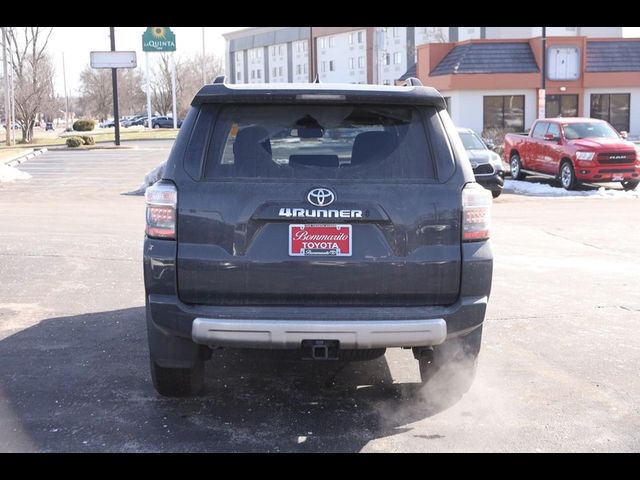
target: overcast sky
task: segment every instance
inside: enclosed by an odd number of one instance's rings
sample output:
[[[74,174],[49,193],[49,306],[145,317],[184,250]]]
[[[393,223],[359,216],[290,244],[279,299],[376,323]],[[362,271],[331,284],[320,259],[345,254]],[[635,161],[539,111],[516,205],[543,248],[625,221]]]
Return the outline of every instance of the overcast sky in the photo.
[[[51,36],[49,50],[53,57],[56,73],[55,84],[57,93],[64,95],[62,69],[62,52],[64,56],[66,71],[67,88],[70,96],[78,95],[80,73],[89,63],[90,51],[110,50],[109,27],[55,27]],[[142,49],[142,35],[147,27],[116,27],[115,31],[116,45],[116,50],[136,50],[138,67],[144,70],[145,66],[145,58]],[[191,56],[202,52],[202,27],[172,27],[172,31],[176,34],[177,55]],[[205,43],[205,53],[214,53],[224,58],[224,49],[225,43],[222,34],[231,31],[237,30],[246,27],[204,27]],[[640,37],[640,27],[624,27],[623,32],[624,37]],[[158,54],[150,54],[151,58]]]
[[[80,73],[89,64],[91,51],[110,51],[109,27],[54,27],[49,44],[49,51],[53,57],[56,73],[55,84],[57,93],[63,96],[62,53],[64,58],[68,93],[71,97],[78,95]],[[142,35],[148,27],[115,27],[116,50],[136,50],[138,67],[144,72],[145,66],[145,56],[142,50]],[[176,36],[176,56],[190,56],[202,53],[202,27],[171,27]],[[246,27],[204,27],[205,47],[205,54],[214,53],[224,58],[225,43],[222,34],[231,31],[237,30]],[[157,54],[149,53],[152,60],[152,66]]]

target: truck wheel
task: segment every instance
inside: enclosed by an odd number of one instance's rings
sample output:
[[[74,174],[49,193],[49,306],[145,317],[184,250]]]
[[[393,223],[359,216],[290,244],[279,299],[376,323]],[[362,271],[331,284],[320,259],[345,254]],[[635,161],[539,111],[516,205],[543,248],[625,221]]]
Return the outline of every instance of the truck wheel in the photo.
[[[204,361],[197,362],[192,368],[165,368],[159,366],[151,359],[151,373],[153,384],[156,389],[161,395],[171,397],[185,397],[194,396],[200,393],[204,386]]]
[[[516,180],[520,180],[524,179],[526,175],[522,171],[522,166],[519,154],[515,153],[511,156],[510,161],[511,175],[512,179]]]
[[[621,184],[624,190],[627,191],[635,190],[636,188],[640,183],[640,181],[634,180],[625,180],[627,181],[622,181]]]
[[[423,384],[434,387],[435,390],[442,390],[460,396],[468,391],[475,376],[478,355],[480,350],[482,334],[482,325],[464,336],[451,339],[440,345],[434,346],[431,352],[425,352],[421,356],[416,349],[414,353],[418,359],[421,378]]]
[[[560,168],[560,180],[563,187],[567,190],[574,190],[577,186],[578,182],[572,164],[568,161],[564,161]]]

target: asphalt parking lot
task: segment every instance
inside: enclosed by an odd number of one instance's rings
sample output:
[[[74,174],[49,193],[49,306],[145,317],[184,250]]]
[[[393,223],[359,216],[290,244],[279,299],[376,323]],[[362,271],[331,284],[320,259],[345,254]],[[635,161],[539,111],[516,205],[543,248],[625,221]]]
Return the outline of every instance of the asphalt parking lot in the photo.
[[[133,148],[76,152],[53,150],[21,165],[33,178],[0,186],[0,451],[210,451],[293,452],[590,451],[640,451],[640,235],[640,197],[536,197],[505,193],[495,201],[492,239],[495,257],[494,281],[475,384],[461,400],[449,405],[434,392],[418,392],[419,371],[410,351],[391,349],[382,359],[339,367],[328,363],[285,362],[237,352],[216,351],[207,366],[207,389],[198,399],[166,399],[158,396],[149,381],[141,258],[144,215],[144,198],[121,194],[137,188],[145,173],[167,157],[170,141],[128,143]]]

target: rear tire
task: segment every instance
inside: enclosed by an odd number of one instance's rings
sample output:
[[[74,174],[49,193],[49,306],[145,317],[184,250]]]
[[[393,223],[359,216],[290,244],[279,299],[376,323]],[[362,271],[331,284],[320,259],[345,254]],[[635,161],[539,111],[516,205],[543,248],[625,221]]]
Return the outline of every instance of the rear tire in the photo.
[[[622,181],[621,184],[624,190],[627,191],[631,191],[636,189],[636,188],[640,183],[640,181],[636,180],[625,180],[627,181]]]
[[[515,180],[523,180],[526,175],[522,171],[522,165],[521,160],[518,153],[514,153],[510,158],[511,177]]]
[[[442,344],[433,347],[432,355],[418,356],[420,374],[423,385],[431,389],[435,396],[446,403],[450,400],[459,398],[468,391],[475,377],[477,362],[481,344],[483,325],[464,336],[451,339]],[[444,393],[447,399],[441,397]]]
[[[204,361],[197,362],[192,368],[165,368],[159,366],[151,359],[151,373],[153,384],[159,394],[169,397],[188,397],[197,395],[204,389]]]
[[[561,164],[560,171],[560,181],[563,188],[569,191],[576,189],[578,183],[573,166],[570,161],[565,161]]]
[[[155,124],[154,123],[153,128],[156,129],[160,128],[160,125],[159,124]]]

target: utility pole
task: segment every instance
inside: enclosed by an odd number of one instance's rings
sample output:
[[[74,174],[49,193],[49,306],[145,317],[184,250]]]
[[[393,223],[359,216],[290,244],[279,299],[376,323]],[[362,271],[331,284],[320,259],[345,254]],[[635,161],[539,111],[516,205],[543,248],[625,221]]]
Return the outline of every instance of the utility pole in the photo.
[[[546,27],[542,27],[542,54],[541,69],[542,71],[541,88],[539,91],[538,100],[538,118],[546,118]]]
[[[202,81],[204,86],[207,82],[206,80],[205,63],[206,62],[205,55],[205,27],[202,27]]]
[[[112,77],[113,99],[114,118],[115,136],[115,145],[118,146],[120,145],[120,132],[119,115],[118,102],[117,79],[117,68],[112,68]],[[111,51],[116,51],[115,42],[115,36],[114,27],[110,27],[110,41]]]
[[[69,125],[69,106],[67,89],[66,82],[66,72],[65,65],[64,52],[62,52],[63,75],[63,85],[65,97],[65,129],[68,129]]]
[[[11,129],[12,125],[10,122],[10,97],[8,73],[7,62],[7,38],[6,34],[5,27],[1,27],[2,31],[3,62],[4,87],[5,113],[6,142],[6,146],[10,145],[11,135]]]
[[[313,27],[309,27],[309,33],[308,54],[310,66],[309,71],[309,82],[312,83],[315,78],[315,69],[314,48],[314,44],[312,31]]]

